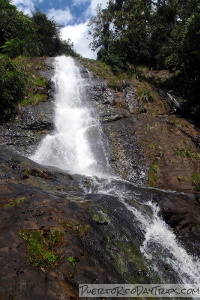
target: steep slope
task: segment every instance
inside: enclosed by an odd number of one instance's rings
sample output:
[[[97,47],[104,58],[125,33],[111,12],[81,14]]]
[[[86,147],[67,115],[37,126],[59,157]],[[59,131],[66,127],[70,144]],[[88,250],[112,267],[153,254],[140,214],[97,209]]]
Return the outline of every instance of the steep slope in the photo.
[[[158,220],[164,219],[170,227],[165,226],[165,233],[169,234],[173,242],[176,234],[178,245],[184,244],[188,253],[199,254],[199,194],[177,193],[145,188],[148,178],[148,169],[149,161],[142,140],[143,136],[154,138],[156,133],[148,134],[149,128],[143,129],[139,124],[151,124],[152,120],[163,126],[167,122],[149,113],[149,105],[158,105],[157,109],[160,109],[161,100],[144,103],[134,102],[136,90],[131,81],[123,83],[123,92],[108,88],[104,81],[98,78],[93,79],[87,69],[81,66],[81,74],[93,82],[88,88],[88,97],[97,108],[110,146],[110,161],[114,169],[125,179],[129,179],[140,186],[116,178],[107,182],[103,179],[71,174],[55,168],[43,167],[16,153],[29,155],[46,133],[51,133],[53,128],[52,119],[53,111],[51,98],[36,105],[24,107],[17,117],[17,122],[7,123],[2,128],[0,157],[1,161],[0,171],[1,187],[0,193],[1,217],[1,246],[0,250],[2,275],[1,282],[1,299],[78,299],[78,283],[142,283],[159,282],[167,278],[171,282],[177,282],[179,277],[169,264],[164,263],[161,256],[150,262],[140,252],[141,247],[145,248],[144,240],[146,229],[151,228],[154,213]],[[189,258],[189,278],[196,276],[195,259],[187,255],[179,259]],[[135,208],[140,208],[146,215],[144,225],[133,212]],[[53,71],[51,61],[48,61],[48,72],[43,74],[50,80]],[[152,266],[155,262],[161,273],[153,271]],[[183,273],[186,261],[178,263]],[[166,242],[167,251],[171,250],[171,243]],[[154,249],[151,239],[149,250]],[[157,156],[150,147],[151,155]],[[189,136],[194,132],[186,131]],[[152,200],[152,207],[147,204]],[[152,209],[158,206],[157,211]],[[162,247],[157,252],[162,251]]]
[[[162,90],[159,86],[159,82],[168,81],[173,74],[166,71],[156,72],[156,79],[154,78],[154,85],[149,83],[148,71],[145,70],[146,77],[137,75],[137,69],[134,75],[122,74],[116,77],[107,65],[99,62],[84,60],[84,65],[108,83],[110,93],[109,100],[101,102],[100,113],[112,146],[112,154],[113,166],[117,168],[123,178],[127,178],[136,182],[140,176],[144,177],[143,184],[145,181],[151,186],[167,189],[182,191],[186,191],[199,190],[200,150],[199,152],[200,134],[199,129],[193,124],[181,107],[184,99],[177,99],[173,102],[174,97],[168,93],[174,91]],[[97,82],[96,89],[101,89],[101,93],[106,97],[106,89],[104,85],[100,88]],[[121,169],[118,167],[119,161],[123,161]],[[148,170],[148,177],[143,175]],[[96,101],[98,107],[98,96]]]

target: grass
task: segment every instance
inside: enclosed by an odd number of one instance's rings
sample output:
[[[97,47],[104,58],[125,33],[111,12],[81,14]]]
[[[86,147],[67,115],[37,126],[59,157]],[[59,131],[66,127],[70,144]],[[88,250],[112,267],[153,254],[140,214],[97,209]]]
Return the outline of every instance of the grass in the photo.
[[[60,228],[56,227],[52,227],[51,229],[50,227],[49,238],[49,245],[52,246],[57,245],[62,241],[64,233]]]
[[[110,222],[110,218],[104,213],[99,214],[101,213],[97,214],[94,214],[93,216],[93,220],[97,223],[103,224],[108,223]]]
[[[179,175],[178,177],[177,175],[177,180],[180,182],[184,181],[185,179],[183,176]]]
[[[76,261],[75,257],[71,256],[70,256],[67,258],[70,263],[72,266],[76,266]]]
[[[148,176],[149,185],[153,187],[156,187],[157,185],[158,174],[159,162],[157,159],[150,167],[149,173]]]
[[[175,154],[186,158],[190,158],[194,160],[198,160],[200,157],[199,153],[196,153],[189,149],[183,149],[181,150],[176,150]]]
[[[48,171],[44,170],[34,169],[25,169],[22,171],[28,175],[35,176],[33,177],[38,177],[42,178],[46,180],[52,180],[53,178],[53,174]]]
[[[15,59],[15,63],[16,63],[19,70],[26,74],[27,82],[26,94],[24,98],[20,103],[22,105],[29,105],[36,104],[47,99],[47,91],[48,81],[43,76],[39,75],[38,70],[45,70],[46,66],[45,65],[45,58],[31,58],[20,56]]]
[[[122,73],[118,75],[116,75],[112,72],[111,67],[103,62],[96,60],[81,59],[82,64],[96,74],[101,78],[105,79],[107,83],[108,87],[120,91],[122,91],[122,86],[125,80],[130,78],[127,73]]]
[[[60,228],[53,227],[48,231],[44,233],[44,232],[37,230],[23,230],[19,232],[19,235],[23,238],[26,243],[27,251],[27,261],[34,266],[39,267],[48,267],[52,266],[56,264],[59,258],[58,255],[55,250],[54,247],[58,245],[62,240],[64,233]]]
[[[136,90],[135,94],[136,98],[141,105],[145,104],[143,103],[153,102],[157,101],[158,97],[158,93],[154,91],[151,86],[147,81],[145,77],[140,75],[141,72],[136,68],[134,66],[130,66],[130,69],[125,72],[121,72],[120,74],[114,74],[112,71],[111,67],[103,62],[97,60],[93,60],[85,59],[81,58],[81,63],[86,67],[96,74],[101,78],[105,79],[109,88],[122,92],[125,84],[127,83],[133,86],[134,86],[135,90]]]
[[[147,148],[150,149],[159,149],[160,145],[160,143],[158,142],[154,142],[152,143],[147,145]]]
[[[137,88],[136,97],[138,101],[142,103],[147,102],[152,102],[156,100],[156,98],[153,91],[145,86],[143,87]]]
[[[74,230],[78,231],[78,232],[81,236],[85,236],[90,229],[91,228],[89,224],[85,224],[75,221],[77,220],[70,219],[66,219],[68,220],[61,221],[60,223],[68,228],[74,229]]]
[[[195,173],[197,174],[194,174],[191,176],[192,180],[192,185],[193,183],[194,188],[196,191],[200,191],[200,173]]]
[[[147,124],[145,128],[146,130],[150,130],[150,129],[154,128],[155,124]]]
[[[26,200],[26,197],[20,197],[13,200],[13,201],[8,204],[7,204],[2,207],[14,207],[18,205],[22,202]]]
[[[32,93],[28,93],[30,94],[24,98],[26,99],[22,99],[24,100],[20,103],[22,106],[29,105],[33,105],[46,100],[47,99],[47,95],[46,94],[42,94],[36,93],[37,94]]]

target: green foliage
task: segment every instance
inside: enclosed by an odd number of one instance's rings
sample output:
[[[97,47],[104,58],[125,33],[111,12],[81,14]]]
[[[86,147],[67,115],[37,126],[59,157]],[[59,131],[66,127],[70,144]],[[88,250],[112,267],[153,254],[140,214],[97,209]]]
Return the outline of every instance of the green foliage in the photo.
[[[150,186],[155,187],[157,186],[158,171],[159,165],[159,161],[157,160],[150,166],[149,175],[148,173],[149,184]]]
[[[16,11],[16,7],[10,3],[12,1],[8,0],[1,0],[0,3],[0,10],[7,9],[11,11],[13,10]]]
[[[115,0],[110,0],[105,10],[98,6],[95,17],[92,18],[89,23],[90,29],[89,33],[94,37],[90,47],[98,52],[98,59],[110,65],[112,69],[115,73],[119,73],[129,67],[129,64],[134,65],[144,65],[158,69],[165,68],[171,71],[179,71],[179,77],[183,77],[182,84],[182,91],[190,99],[191,115],[198,121],[199,116],[200,78],[200,11],[200,0],[189,0],[185,1],[181,0],[160,1],[142,0],[123,0],[119,1]],[[148,97],[143,94],[142,98]]]
[[[78,222],[77,221],[72,219],[67,219],[69,220],[61,221],[62,224],[68,228],[75,229],[82,237],[85,236],[90,229],[90,225],[89,224],[85,224]]]
[[[0,55],[0,122],[5,121],[10,119],[14,114],[16,104],[20,102],[23,98],[25,94],[26,88],[26,74],[18,70],[15,63],[9,59],[10,58],[4,55]]]
[[[49,240],[50,240],[49,244],[53,246],[59,244],[61,242],[64,235],[64,233],[61,229],[56,227],[52,227],[51,229],[50,227]]]
[[[2,51],[9,55],[10,57],[14,57],[21,54],[23,52],[22,49],[25,43],[25,41],[21,40],[17,37],[16,38],[6,41],[3,46],[1,46]]]
[[[119,3],[110,0],[107,9],[101,10],[100,5],[97,10],[97,15],[90,20],[89,25],[91,28],[90,32],[93,37],[93,41],[91,44],[92,49],[100,49],[98,55],[99,58],[107,63],[111,64],[113,68],[125,68],[127,62],[132,63],[138,63],[143,59],[147,61],[149,56],[148,33],[148,28],[146,25],[146,19],[149,15],[149,5],[144,5],[144,1],[134,1],[129,0],[123,2],[119,11]]]
[[[55,56],[61,54],[65,54],[73,56],[77,56],[76,52],[73,49],[73,44],[69,40],[63,42],[60,38],[58,27],[55,21],[51,20],[48,20],[47,16],[39,11],[34,12],[32,17],[25,15],[21,12],[17,11],[16,7],[10,4],[10,1],[5,0],[1,0],[0,7],[0,49],[5,53],[13,57],[20,55],[24,55],[32,57],[37,56]]]
[[[48,83],[47,79],[38,74],[37,70],[41,70],[45,69],[45,63],[44,59],[40,58],[41,59],[34,58],[32,59],[25,57],[20,56],[15,59],[15,63],[18,69],[22,71],[26,74],[26,92],[23,99],[20,103],[22,105],[27,105],[36,104],[41,101],[43,101],[47,99],[47,93]]]
[[[4,207],[14,207],[21,203],[22,202],[26,200],[26,197],[20,197],[18,198],[17,198],[12,201],[8,204],[4,205]]]
[[[100,77],[105,79],[109,87],[116,90],[120,91],[122,90],[122,86],[124,82],[124,80],[129,79],[129,76],[125,73],[118,74],[114,73],[110,65],[106,64],[106,63],[99,60],[89,60],[81,58],[81,63],[87,67],[88,67]]]
[[[37,43],[39,48],[40,56],[54,56],[55,54],[55,39],[58,38],[58,33],[57,29],[56,24],[53,20],[48,20],[47,16],[39,11],[36,11],[33,15],[33,20],[34,26],[36,33],[37,39]]]
[[[194,160],[196,160],[200,159],[200,157],[199,153],[197,153],[193,151],[190,149],[184,149],[176,151],[176,155],[178,155],[186,158],[190,158]]]
[[[23,13],[17,11],[12,9],[2,9],[0,12],[0,46],[3,46],[2,49],[7,54],[11,55],[11,57],[15,57],[18,55],[25,55],[34,56],[39,54],[37,44],[36,37],[36,33],[32,19],[28,16],[23,15]]]
[[[108,223],[110,222],[110,218],[106,215],[108,214],[103,213],[99,214],[101,213],[97,214],[95,213],[93,216],[93,220],[97,223],[103,223],[101,224]]]
[[[0,3],[0,122],[7,121],[13,117],[15,113],[17,105],[19,102],[23,105],[31,104],[35,104],[46,99],[47,97],[46,89],[48,84],[46,79],[36,73],[36,67],[30,66],[28,59],[22,57],[54,56],[64,54],[74,56],[79,56],[73,49],[73,43],[69,40],[64,42],[60,39],[60,35],[57,24],[52,20],[48,20],[47,16],[39,11],[34,12],[32,17],[25,15],[21,12],[17,11],[16,7],[8,0],[1,0]],[[15,62],[11,61],[10,58],[15,58],[18,57]],[[3,55],[2,53],[9,55],[7,56]]]
[[[70,262],[72,266],[76,266],[76,259],[72,256],[70,256],[67,258],[69,262]]]
[[[194,187],[196,191],[200,191],[200,173],[195,173],[197,174],[193,174],[192,177],[192,182]]]
[[[58,260],[58,256],[55,251],[56,250],[51,249],[56,246],[62,239],[64,234],[62,230],[59,228],[50,228],[49,232],[45,232],[45,234],[38,230],[23,230],[19,232],[20,236],[25,240],[27,248],[27,261],[34,266],[39,267],[48,267],[54,265]]]
[[[154,95],[152,91],[147,89],[140,89],[138,90],[137,91],[136,96],[138,100],[138,101],[143,102],[149,102],[149,101],[153,102],[155,99]]]
[[[177,177],[178,181],[180,182],[184,181],[184,177],[180,175],[178,176]]]

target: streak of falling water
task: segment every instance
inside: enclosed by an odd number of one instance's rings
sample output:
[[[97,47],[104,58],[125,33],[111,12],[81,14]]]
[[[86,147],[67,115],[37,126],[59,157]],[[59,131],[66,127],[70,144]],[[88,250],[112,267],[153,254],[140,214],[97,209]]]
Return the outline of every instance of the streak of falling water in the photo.
[[[163,272],[162,268],[160,268],[159,264],[163,265],[168,264],[173,269],[176,274],[177,283],[188,284],[199,284],[200,272],[200,262],[199,258],[189,254],[177,240],[175,235],[165,222],[159,215],[159,208],[152,201],[152,196],[149,190],[149,196],[148,194],[148,189],[137,191],[130,190],[131,183],[121,180],[108,179],[104,180],[100,179],[98,183],[95,177],[93,180],[97,187],[98,193],[117,197],[121,203],[125,206],[126,210],[132,213],[134,222],[136,227],[135,219],[140,223],[139,227],[143,235],[143,241],[140,247],[141,252],[149,263],[150,269],[156,271],[159,275],[160,279],[162,283],[174,283],[176,282],[170,282],[167,272]],[[132,200],[136,201],[141,206],[136,206],[132,205]],[[143,202],[143,197],[146,197],[147,201]],[[144,207],[141,209],[138,207]]]
[[[87,98],[86,89],[90,83],[87,79],[82,78],[79,68],[75,65],[74,60],[70,57],[60,56],[55,59],[55,74],[52,80],[54,81],[56,89],[55,96],[55,114],[54,118],[55,130],[51,135],[49,134],[43,139],[36,151],[30,158],[40,164],[43,165],[53,166],[67,171],[73,173],[88,175],[94,175],[105,176],[111,172],[108,160],[107,153],[102,130],[98,117],[95,112],[95,110],[91,107]]]

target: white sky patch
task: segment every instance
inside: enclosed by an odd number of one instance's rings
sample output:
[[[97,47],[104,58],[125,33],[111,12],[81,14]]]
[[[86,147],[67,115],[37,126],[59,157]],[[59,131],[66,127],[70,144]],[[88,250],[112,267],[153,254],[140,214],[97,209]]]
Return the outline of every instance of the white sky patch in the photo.
[[[47,11],[47,15],[48,19],[52,19],[58,23],[58,24],[63,25],[67,25],[73,18],[73,17],[68,7],[64,10],[58,9],[59,10],[53,9],[55,8],[50,9]]]
[[[72,26],[67,26],[63,28],[61,28],[61,36],[63,40],[66,40],[70,38],[74,44],[74,49],[85,58],[96,59],[96,53],[90,49],[89,48],[89,44],[92,40],[91,36],[88,33],[89,27],[88,29],[87,22],[85,23],[84,23]]]
[[[83,12],[81,17],[77,17],[72,15],[68,7],[62,10],[57,8],[57,10],[53,8],[48,10],[46,14],[49,19],[53,19],[59,24],[64,26],[75,20],[80,23],[72,26],[67,26],[61,29],[61,33],[62,39],[66,40],[70,38],[74,44],[75,50],[83,56],[87,58],[96,59],[96,53],[89,48],[89,45],[92,41],[92,37],[88,33],[89,27],[86,26],[90,18],[96,14],[96,8],[98,4],[101,4],[102,9],[106,8],[108,0],[73,0],[72,5],[78,6],[85,3],[88,3],[88,7],[86,11]],[[17,6],[19,10],[26,14],[32,15],[32,11],[33,13],[37,7],[37,4],[42,2],[45,0],[13,0],[12,3]],[[52,1],[52,7],[54,2],[55,1],[61,1],[59,0]],[[82,18],[82,24],[80,22]]]
[[[106,8],[108,0],[90,0],[90,4],[88,8],[84,13],[83,11],[83,16],[87,18],[88,20],[84,23],[83,23],[76,25],[71,26],[67,26],[61,29],[61,33],[62,39],[66,40],[70,38],[74,44],[74,49],[85,58],[96,59],[97,55],[97,53],[93,51],[89,48],[89,45],[92,41],[92,37],[88,34],[89,28],[87,24],[90,18],[96,14],[96,8],[98,4],[102,4],[102,9]],[[73,4],[78,3],[80,4],[87,1],[85,0],[74,0]]]
[[[79,5],[83,4],[87,2],[90,2],[90,0],[73,0],[72,5],[78,6]]]
[[[17,6],[18,10],[23,12],[25,14],[32,15],[32,12],[35,11],[35,2],[39,2],[37,1],[32,0],[12,0],[12,4],[16,6]],[[38,1],[40,2],[42,2],[42,0]]]
[[[101,4],[102,9],[106,8],[108,1],[109,0],[100,0],[102,1],[96,0],[92,0],[89,2],[91,2],[89,7],[88,8],[86,12],[86,15],[89,17],[94,16],[96,13],[96,9],[98,4]]]

